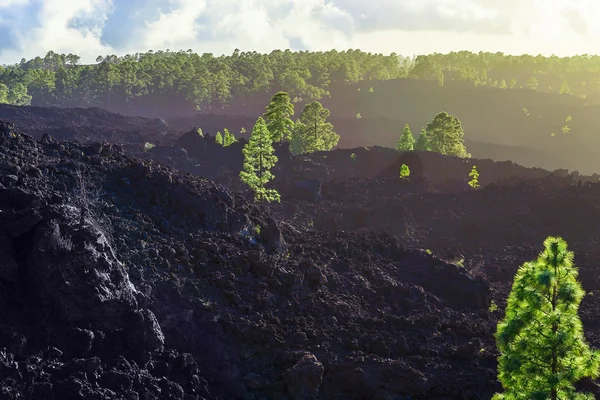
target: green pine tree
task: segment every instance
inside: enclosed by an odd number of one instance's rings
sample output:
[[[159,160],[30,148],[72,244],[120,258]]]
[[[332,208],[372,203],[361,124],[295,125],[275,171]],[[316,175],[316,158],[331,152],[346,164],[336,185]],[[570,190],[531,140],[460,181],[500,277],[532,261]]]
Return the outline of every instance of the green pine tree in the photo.
[[[446,155],[450,155],[465,158],[469,157],[464,144],[464,131],[461,123],[459,119],[445,112],[440,112],[435,117],[426,127],[427,137],[430,143],[431,151],[437,152]]]
[[[471,179],[472,180],[468,182],[469,185],[475,189],[477,189],[480,187],[478,179],[479,178],[479,174],[477,170],[476,166],[473,166],[471,172],[470,170],[469,176]]]
[[[499,379],[504,389],[504,393],[494,395],[493,400],[541,399],[595,399],[592,394],[579,393],[575,391],[575,384],[584,377],[597,378],[600,374],[600,355],[598,351],[590,349],[585,340],[581,321],[577,313],[581,301],[585,293],[577,279],[578,271],[573,262],[574,253],[567,250],[567,243],[560,237],[548,237],[544,242],[544,250],[535,261],[524,263],[517,272],[508,300],[504,319],[499,323],[495,337],[501,354],[499,358]]]
[[[410,176],[410,171],[409,167],[405,164],[402,164],[401,168],[400,169],[400,178],[402,179],[406,178]]]
[[[431,151],[431,147],[430,142],[426,131],[423,127],[420,132],[420,135],[415,144],[414,149],[414,150],[423,151]]]
[[[499,89],[507,89],[507,84],[505,80],[506,79],[502,79],[499,87],[501,88]]]
[[[236,142],[237,142],[237,140],[233,134],[226,128],[224,130],[223,142],[223,146],[226,147],[231,145]]]
[[[224,139],[220,131],[218,131],[215,136],[215,141],[217,144],[224,145]]]
[[[402,151],[413,151],[415,146],[415,140],[410,129],[409,124],[406,124],[404,128],[403,132],[397,144],[397,150]]]
[[[291,146],[292,151],[295,154],[309,153],[319,151],[328,151],[337,145],[340,137],[334,130],[333,126],[327,119],[331,112],[318,101],[314,101],[306,104],[293,130],[293,134]]]
[[[566,79],[564,79],[560,87],[559,92],[561,94],[571,94],[571,91]]]
[[[243,169],[240,173],[240,178],[252,189],[255,194],[255,201],[259,201],[262,205],[263,201],[271,202],[275,201],[280,202],[280,194],[274,189],[267,188],[265,185],[275,177],[270,170],[274,167],[278,160],[274,153],[271,135],[263,118],[259,117],[253,129],[249,140],[242,150],[244,157]]]
[[[290,138],[293,126],[293,121],[289,118],[294,115],[294,105],[291,103],[289,94],[285,92],[277,92],[271,99],[270,104],[266,107],[266,111],[264,115],[268,128],[271,133],[274,142],[280,142],[283,140],[289,140]]]

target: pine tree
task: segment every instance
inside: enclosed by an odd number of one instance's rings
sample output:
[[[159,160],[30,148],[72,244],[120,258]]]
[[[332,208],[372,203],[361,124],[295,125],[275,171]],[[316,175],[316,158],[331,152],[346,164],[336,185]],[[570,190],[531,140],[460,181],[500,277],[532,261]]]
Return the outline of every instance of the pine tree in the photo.
[[[560,87],[559,92],[561,94],[571,94],[571,91],[566,79],[564,79]]]
[[[410,129],[409,124],[406,124],[404,128],[403,132],[397,144],[397,150],[402,151],[413,151],[414,149],[415,144],[415,140]]]
[[[426,131],[423,127],[420,132],[420,135],[415,144],[414,149],[420,151],[431,151],[431,147],[427,133]]]
[[[277,92],[271,99],[270,104],[266,107],[266,111],[264,115],[270,133],[274,142],[280,142],[283,140],[289,140],[293,126],[293,122],[290,118],[294,113],[294,106],[290,101],[290,97],[288,93],[284,92]]]
[[[405,164],[402,164],[401,168],[400,169],[400,178],[404,179],[410,176],[410,171],[409,167]]]
[[[526,87],[532,90],[537,90],[538,86],[538,82],[537,78],[533,77],[530,77],[527,82]]]
[[[215,141],[217,144],[224,145],[224,139],[220,131],[218,131],[215,136]]]
[[[280,202],[280,194],[274,189],[266,188],[266,184],[275,177],[270,170],[279,160],[274,154],[271,135],[263,118],[259,117],[253,129],[249,140],[242,150],[244,157],[243,169],[240,173],[240,178],[255,192],[255,201],[263,202],[264,201],[270,202],[275,201]]]
[[[478,189],[480,186],[478,180],[479,174],[475,165],[474,167],[473,165],[472,169],[469,174],[469,177],[472,178],[471,181],[468,182],[469,185],[475,189]]]
[[[223,146],[225,147],[229,146],[234,143],[238,141],[237,140],[233,134],[226,128],[224,130],[223,142]]]
[[[517,80],[515,78],[511,78],[510,84],[510,88],[512,89],[516,87],[517,83]]]
[[[560,237],[548,237],[544,242],[544,250],[535,261],[524,263],[517,272],[508,300],[504,319],[498,325],[496,336],[497,346],[501,353],[499,360],[499,379],[504,389],[504,393],[494,395],[493,400],[540,399],[594,399],[594,395],[575,392],[575,383],[585,377],[596,378],[600,375],[600,355],[598,351],[590,349],[584,338],[582,324],[577,312],[581,301],[585,294],[577,278],[579,272],[573,264],[574,253],[567,250],[567,243]]]
[[[305,106],[293,131],[294,135],[300,135],[292,139],[296,142],[292,146],[298,149],[299,153],[294,154],[309,153],[319,151],[328,151],[337,145],[340,136],[333,131],[334,127],[327,119],[331,112],[318,101],[313,101]]]
[[[464,144],[464,133],[461,122],[458,118],[451,115],[446,112],[439,112],[434,118],[426,127],[427,136],[429,140],[431,151],[437,152],[446,155],[451,155],[464,158],[469,157]]]
[[[500,85],[500,89],[507,89],[507,84],[505,80],[506,79],[502,79]]]

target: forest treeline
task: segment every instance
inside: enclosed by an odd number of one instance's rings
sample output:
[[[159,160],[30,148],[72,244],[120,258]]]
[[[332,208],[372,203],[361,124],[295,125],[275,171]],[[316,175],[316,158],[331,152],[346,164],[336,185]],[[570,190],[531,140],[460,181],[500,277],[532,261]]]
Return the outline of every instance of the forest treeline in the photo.
[[[485,85],[505,89],[527,89],[576,95],[582,97],[600,93],[600,56],[549,57],[525,55],[513,56],[500,53],[484,53],[458,52],[405,57],[393,53],[389,55],[367,53],[359,50],[317,52],[276,50],[268,54],[234,51],[231,55],[215,57],[211,54],[196,54],[191,50],[174,52],[163,51],[140,53],[118,57],[114,55],[99,56],[94,64],[82,65],[78,55],[49,52],[45,56],[23,61],[17,64],[0,66],[0,103],[24,105],[76,107],[101,107],[109,109],[159,111],[166,106],[186,112],[226,107],[234,102],[240,104],[280,91],[288,92],[294,102],[308,102],[330,96],[331,87],[363,81],[408,78],[437,81],[440,85],[449,80],[469,81],[475,86]]]

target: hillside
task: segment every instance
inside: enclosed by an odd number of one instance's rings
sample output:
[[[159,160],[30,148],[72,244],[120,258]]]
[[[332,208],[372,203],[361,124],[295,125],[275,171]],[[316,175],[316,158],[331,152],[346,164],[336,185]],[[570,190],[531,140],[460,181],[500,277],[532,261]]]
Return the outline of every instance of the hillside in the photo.
[[[323,399],[406,398],[427,400],[488,398],[500,388],[496,378],[496,351],[493,334],[517,267],[538,254],[543,238],[560,233],[574,249],[586,292],[580,315],[591,346],[600,347],[598,269],[600,236],[588,227],[600,224],[600,185],[595,177],[570,177],[505,162],[447,157],[432,153],[402,153],[378,147],[339,150],[302,157],[291,156],[285,145],[278,147],[277,187],[282,192],[282,204],[262,209],[250,201],[238,178],[242,141],[225,149],[193,130],[183,135],[167,135],[163,144],[142,152],[146,136],[132,137],[107,121],[97,129],[104,135],[114,131],[129,139],[136,156],[111,143],[94,143],[84,123],[77,129],[82,142],[59,141],[37,129],[40,141],[2,120],[0,130],[0,330],[0,387],[6,399],[261,399]],[[482,189],[474,190],[466,184],[466,175],[473,163],[480,169]],[[411,180],[401,182],[396,173],[401,163],[411,164]],[[584,384],[598,396],[600,387],[588,380]],[[318,178],[317,185],[305,186],[306,180]],[[152,120],[138,119],[134,129]],[[38,128],[50,123],[40,118]],[[490,312],[492,301],[500,308]]]

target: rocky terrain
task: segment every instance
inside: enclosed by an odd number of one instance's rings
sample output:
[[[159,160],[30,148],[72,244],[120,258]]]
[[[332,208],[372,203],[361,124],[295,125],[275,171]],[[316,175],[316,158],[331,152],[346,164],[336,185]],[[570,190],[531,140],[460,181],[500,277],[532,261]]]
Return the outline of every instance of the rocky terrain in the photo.
[[[597,177],[527,168],[508,162],[455,159],[429,153],[402,154],[376,146],[294,157],[285,146],[279,146],[275,185],[282,193],[282,204],[258,208],[238,179],[243,141],[223,149],[209,136],[200,137],[195,128],[180,136],[163,128],[141,130],[152,119],[139,119],[133,126],[114,120],[81,123],[76,136],[60,136],[68,120],[49,116],[57,128],[48,132],[49,121],[14,117],[18,124],[0,123],[0,399],[433,399],[486,399],[501,388],[496,379],[496,351],[493,335],[517,266],[537,255],[546,236],[562,235],[574,251],[587,295],[580,311],[589,343],[600,348],[598,275],[599,235],[592,229],[600,223],[600,185]],[[475,191],[465,183],[472,165],[478,165],[482,189]],[[411,166],[411,179],[399,180],[398,171],[402,162]],[[156,147],[143,152],[143,143],[154,140]],[[600,395],[596,382],[581,382]],[[500,308],[490,312],[492,302]]]

